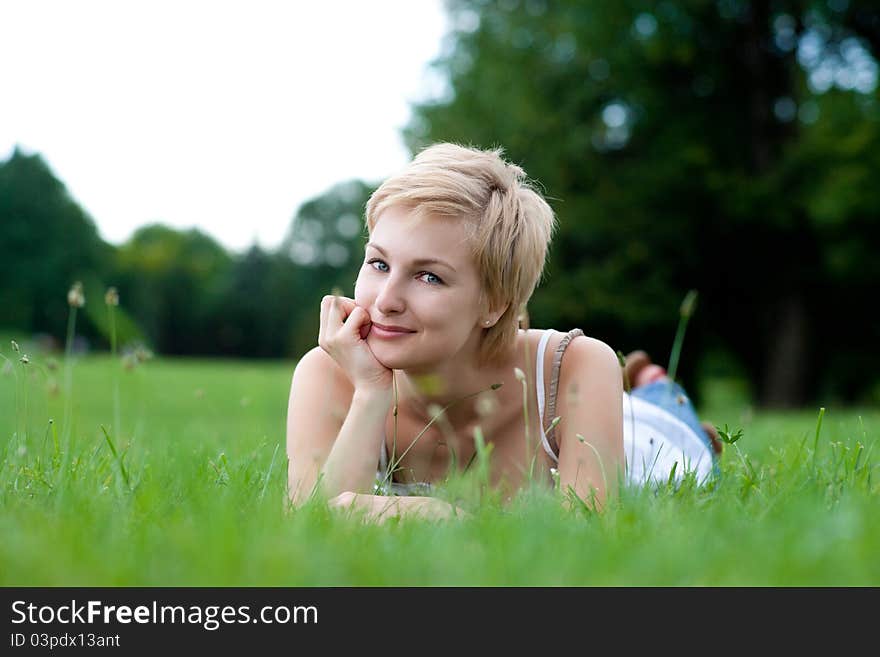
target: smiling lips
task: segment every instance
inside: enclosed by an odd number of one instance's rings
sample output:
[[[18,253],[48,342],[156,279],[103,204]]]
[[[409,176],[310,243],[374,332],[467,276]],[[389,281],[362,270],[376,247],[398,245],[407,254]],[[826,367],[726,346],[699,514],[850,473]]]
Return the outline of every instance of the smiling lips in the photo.
[[[383,325],[373,321],[373,326],[374,326],[387,331],[406,332],[415,332],[407,328],[394,325]]]
[[[373,322],[371,332],[375,333],[377,337],[388,338],[400,337],[412,334],[415,331],[401,327],[383,325]]]

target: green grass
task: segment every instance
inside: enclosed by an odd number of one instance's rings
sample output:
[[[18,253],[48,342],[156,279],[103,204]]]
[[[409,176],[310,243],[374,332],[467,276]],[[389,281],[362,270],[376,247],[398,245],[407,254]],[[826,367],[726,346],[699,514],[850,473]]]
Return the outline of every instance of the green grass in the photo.
[[[109,585],[160,586],[527,585],[880,585],[880,488],[876,463],[880,411],[828,408],[816,443],[817,409],[788,414],[755,412],[717,394],[704,419],[744,430],[744,437],[725,453],[721,483],[698,489],[686,482],[677,490],[629,491],[602,515],[564,511],[556,498],[537,490],[528,491],[507,508],[486,504],[467,519],[448,523],[413,520],[373,526],[314,505],[288,514],[284,509],[286,469],[284,416],[293,362],[266,363],[151,359],[128,371],[105,355],[79,359],[72,368],[71,424],[66,432],[63,358],[52,372],[45,356],[35,355],[24,367],[4,341],[0,351],[14,363],[0,378],[0,586]],[[113,427],[114,378],[118,372],[121,427]],[[52,395],[48,379],[55,378],[62,389]]]

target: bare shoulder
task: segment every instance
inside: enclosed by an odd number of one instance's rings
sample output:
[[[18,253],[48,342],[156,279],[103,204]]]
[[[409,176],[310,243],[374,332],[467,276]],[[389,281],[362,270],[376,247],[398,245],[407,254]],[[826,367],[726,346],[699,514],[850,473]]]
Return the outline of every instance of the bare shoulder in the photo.
[[[623,441],[623,379],[620,365],[615,351],[603,341],[585,336],[576,336],[569,344],[562,359],[560,375],[559,434],[559,468],[561,489],[566,491],[570,486],[582,500],[601,506],[608,492],[616,490],[618,477],[624,466]]]
[[[303,387],[318,391],[326,399],[338,405],[343,405],[346,409],[350,405],[354,389],[346,374],[326,351],[319,346],[315,346],[301,357],[295,368],[292,389]]]
[[[348,413],[353,393],[345,374],[322,348],[315,347],[301,357],[297,363],[292,378],[286,423],[287,428],[288,478],[289,493],[292,500],[306,499],[315,488],[321,466],[325,462]]]
[[[619,366],[619,362],[616,352],[606,343],[598,339],[583,335],[579,335],[572,339],[568,347],[568,349],[578,354],[582,358],[589,358],[595,360],[608,362],[612,361]]]
[[[621,366],[616,352],[606,343],[598,339],[583,335],[579,335],[573,338],[567,347],[561,362],[560,373],[560,383],[579,381],[608,381],[622,379]]]

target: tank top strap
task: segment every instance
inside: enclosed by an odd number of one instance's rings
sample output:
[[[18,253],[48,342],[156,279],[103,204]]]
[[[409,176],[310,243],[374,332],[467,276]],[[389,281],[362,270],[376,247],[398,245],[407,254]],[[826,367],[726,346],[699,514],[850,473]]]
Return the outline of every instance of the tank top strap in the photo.
[[[561,361],[565,350],[573,338],[584,335],[583,330],[576,328],[568,332],[562,339],[555,350],[552,364],[549,395],[548,400],[548,412],[547,416],[550,423],[556,416],[556,411],[559,376],[561,365]],[[559,447],[555,437],[555,426],[545,434],[550,445],[553,451],[558,457],[559,451]]]

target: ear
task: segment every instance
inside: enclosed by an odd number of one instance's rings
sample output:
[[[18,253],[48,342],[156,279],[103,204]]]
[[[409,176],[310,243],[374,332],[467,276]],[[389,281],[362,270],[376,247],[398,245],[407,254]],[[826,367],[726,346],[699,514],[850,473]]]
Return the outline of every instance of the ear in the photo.
[[[500,318],[507,310],[510,306],[509,302],[498,308],[492,309],[483,316],[481,323],[482,328],[489,328],[497,323]]]

